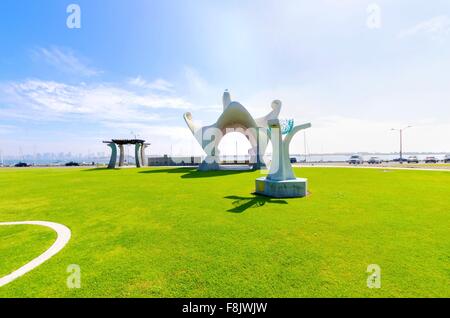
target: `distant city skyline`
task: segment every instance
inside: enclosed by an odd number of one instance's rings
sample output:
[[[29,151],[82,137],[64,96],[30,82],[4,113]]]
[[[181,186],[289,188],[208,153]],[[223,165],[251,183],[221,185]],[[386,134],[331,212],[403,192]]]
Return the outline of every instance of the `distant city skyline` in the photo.
[[[138,136],[151,143],[146,154],[202,155],[202,151],[183,121],[182,114],[190,110],[201,125],[213,123],[222,110],[221,101],[223,90],[230,89],[232,100],[238,100],[256,117],[266,114],[273,99],[280,99],[283,103],[280,118],[292,118],[297,122],[311,122],[313,126],[305,135],[299,134],[292,142],[291,153],[342,153],[365,152],[396,153],[399,147],[398,134],[390,129],[411,126],[404,135],[404,152],[450,152],[450,92],[447,87],[450,80],[450,2],[438,0],[425,4],[420,0],[378,1],[353,0],[285,1],[198,1],[189,4],[183,1],[50,1],[22,1],[2,0],[0,6],[0,149],[3,157],[17,157],[41,153],[109,153],[102,140]],[[234,155],[237,147],[239,155],[246,154],[249,144],[241,134],[226,135],[220,147],[224,155]],[[80,9],[80,28],[69,20],[72,11],[67,12],[69,3],[76,3]]]
[[[4,155],[0,151],[0,164],[2,160],[15,162],[26,161],[30,162],[39,161],[49,162],[54,161],[65,161],[73,159],[75,160],[102,159],[102,161],[108,161],[110,157],[110,153],[106,152],[89,152],[84,154],[82,153],[42,153],[30,154],[8,155]],[[307,153],[306,157],[316,156],[349,156],[355,154],[359,154],[364,156],[381,155],[385,155],[398,157],[399,153],[397,152],[357,152],[318,153]],[[443,156],[447,154],[446,152],[404,152],[403,156],[414,155],[419,155],[423,156],[434,155],[439,155]],[[174,154],[162,153],[160,154],[152,154],[147,157],[158,157],[167,156],[175,158],[187,157],[179,154]],[[130,147],[125,149],[126,157],[134,158],[134,150]],[[298,157],[305,157],[305,154],[303,153],[291,153],[291,156]],[[236,154],[229,153],[220,157],[232,158],[236,157]],[[237,154],[238,158],[249,157],[249,155],[241,154]],[[271,152],[267,152],[265,157],[270,157]]]

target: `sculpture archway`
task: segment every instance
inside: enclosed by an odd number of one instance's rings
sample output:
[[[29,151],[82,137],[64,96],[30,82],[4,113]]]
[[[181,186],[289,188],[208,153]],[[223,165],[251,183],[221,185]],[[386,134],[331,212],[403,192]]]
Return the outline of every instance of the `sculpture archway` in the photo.
[[[267,133],[268,127],[268,120],[277,119],[281,109],[281,102],[276,100],[271,103],[272,111],[265,116],[257,119],[254,119],[244,106],[242,106],[239,102],[231,101],[231,97],[228,91],[225,91],[223,95],[223,112],[215,123],[211,125],[202,127],[197,127],[193,121],[192,114],[188,112],[184,114],[185,121],[196,139],[207,155],[199,167],[199,170],[220,170],[220,165],[219,153],[218,145],[225,134],[231,129],[242,131],[248,138],[252,147],[250,151],[250,162],[254,164],[254,168],[259,169],[262,164],[262,159],[269,141],[269,137]]]
[[[248,164],[252,161],[249,158],[251,155],[252,146],[248,137],[243,133],[239,130],[234,130],[226,133],[222,138],[218,146],[220,153],[221,162],[228,164],[232,163],[237,164]]]

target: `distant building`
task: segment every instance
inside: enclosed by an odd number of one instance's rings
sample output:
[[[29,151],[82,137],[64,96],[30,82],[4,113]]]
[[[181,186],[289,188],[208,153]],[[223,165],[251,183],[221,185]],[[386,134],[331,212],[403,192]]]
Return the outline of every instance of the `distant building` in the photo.
[[[164,157],[148,157],[148,165],[151,166],[187,166],[198,165],[201,163],[202,159],[201,157],[196,157],[192,156],[188,157],[170,157],[166,155],[162,156]]]

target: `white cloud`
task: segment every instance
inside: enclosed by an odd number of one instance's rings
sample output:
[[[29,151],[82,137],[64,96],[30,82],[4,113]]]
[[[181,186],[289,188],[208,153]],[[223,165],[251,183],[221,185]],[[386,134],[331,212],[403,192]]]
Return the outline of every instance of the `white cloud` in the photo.
[[[149,82],[144,79],[141,76],[137,76],[137,77],[129,79],[128,83],[134,86],[151,90],[163,91],[168,92],[173,92],[173,85],[169,82],[163,79],[157,79],[151,82]]]
[[[77,56],[73,50],[66,48],[62,48],[54,46],[48,48],[38,48],[32,51],[34,58],[47,63],[51,65],[57,69],[65,73],[75,74],[76,75],[90,77],[100,75],[101,71],[89,66]]]
[[[435,39],[441,39],[449,34],[450,34],[450,18],[446,15],[441,15],[432,18],[428,20],[423,21],[412,27],[408,29],[404,30],[399,33],[399,37],[403,38],[418,35],[428,35]]]
[[[8,134],[15,130],[16,127],[11,125],[1,125],[0,123],[0,134]]]
[[[283,102],[280,118],[293,118],[296,124],[311,122],[313,127],[306,131],[308,146],[310,153],[334,152],[375,151],[389,152],[398,150],[398,137],[390,128],[414,125],[405,133],[405,151],[448,151],[450,147],[450,139],[444,137],[450,134],[450,117],[446,101],[450,96],[444,88],[445,78],[433,77],[428,71],[424,72],[420,67],[414,66],[396,75],[378,74],[374,77],[350,73],[346,74],[346,81],[341,83],[329,78],[321,78],[320,82],[312,81],[307,84],[295,86],[285,86],[268,90],[264,90],[242,97],[233,98],[235,92],[231,91],[232,98],[239,101],[256,117],[262,116],[270,112],[270,102],[274,99],[279,99]],[[304,153],[303,133],[299,133],[294,139],[291,145],[291,153]],[[428,63],[428,69],[436,68],[433,63]]]
[[[6,106],[0,109],[0,113],[5,117],[41,120],[48,120],[82,118],[89,120],[135,121],[139,122],[159,119],[159,115],[154,110],[181,109],[186,109],[190,107],[189,103],[182,98],[175,96],[167,96],[153,93],[141,94],[131,90],[127,90],[117,85],[106,83],[70,85],[53,81],[28,80],[21,82],[11,82],[0,85],[0,103]]]
[[[357,152],[397,152],[399,148],[399,136],[397,131],[392,131],[391,128],[398,128],[406,126],[404,122],[389,120],[382,122],[374,120],[351,117],[333,116],[319,117],[312,121],[312,129],[306,130],[307,142],[307,147],[310,153]],[[404,131],[403,146],[405,151],[409,152],[422,151],[430,151],[441,152],[450,149],[450,143],[448,139],[439,137],[448,135],[450,128],[450,124],[436,121],[438,120],[422,120],[424,121],[414,123],[412,128]],[[298,134],[291,143],[291,153],[304,153],[304,142],[302,134]]]
[[[203,156],[204,152],[195,139],[187,126],[178,126],[183,123],[179,120],[178,123],[172,126],[159,123],[155,125],[132,122],[110,123],[105,123],[105,126],[114,129],[114,133],[119,136],[129,136],[131,131],[140,138],[143,138],[152,144],[150,146],[147,150],[147,154],[157,155],[168,154],[181,155],[185,156],[196,155]],[[110,136],[106,137],[104,138],[112,138]]]
[[[195,69],[193,67],[187,66],[184,69],[185,78],[191,94],[194,95],[202,95],[209,94],[211,91],[211,87],[207,81],[201,77],[200,73]]]

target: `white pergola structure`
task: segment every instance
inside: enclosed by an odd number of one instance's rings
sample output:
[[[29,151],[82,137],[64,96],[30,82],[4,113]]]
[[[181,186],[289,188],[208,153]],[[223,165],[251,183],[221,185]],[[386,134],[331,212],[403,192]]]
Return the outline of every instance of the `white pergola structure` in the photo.
[[[116,167],[117,159],[117,145],[120,149],[118,166],[121,167],[124,165],[124,145],[131,144],[135,144],[135,157],[136,167],[140,167],[145,165],[145,148],[151,144],[145,142],[145,140],[137,139],[113,139],[110,141],[104,141],[111,149],[111,155],[109,163],[107,168],[113,169]]]
[[[224,135],[229,132],[240,132],[244,134],[251,144],[251,148],[249,151],[250,157],[250,161],[255,169],[260,169],[263,163],[261,159],[265,153],[270,137],[268,133],[268,121],[277,119],[281,109],[281,102],[278,100],[273,101],[271,105],[272,110],[266,116],[255,119],[252,116],[243,105],[235,101],[231,101],[231,97],[229,92],[225,91],[223,95],[223,112],[215,123],[209,126],[199,127],[194,124],[190,111],[184,114],[185,121],[194,136],[207,155],[199,167],[199,170],[219,170],[219,144]]]

